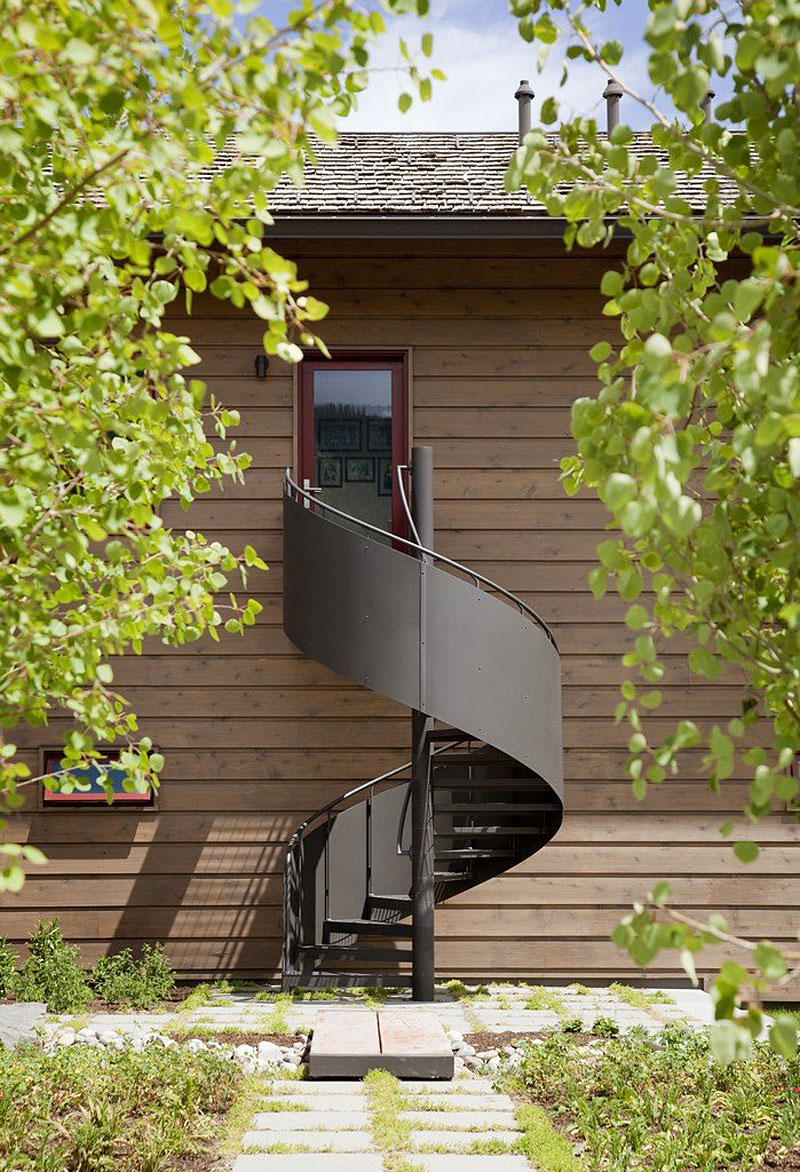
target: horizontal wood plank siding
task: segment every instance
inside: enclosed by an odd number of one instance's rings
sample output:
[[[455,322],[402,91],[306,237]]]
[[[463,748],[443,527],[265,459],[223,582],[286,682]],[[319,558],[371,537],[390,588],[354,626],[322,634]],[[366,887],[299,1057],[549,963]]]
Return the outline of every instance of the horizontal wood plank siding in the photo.
[[[662,877],[673,881],[677,900],[699,914],[720,909],[737,933],[788,940],[799,895],[800,834],[792,817],[776,814],[754,831],[765,848],[753,864],[742,869],[717,831],[720,823],[746,800],[746,777],[734,776],[715,797],[702,779],[700,752],[686,752],[680,777],[653,788],[644,806],[634,801],[625,773],[627,731],[612,721],[628,636],[619,599],[593,600],[586,579],[607,521],[603,508],[587,493],[568,499],[559,484],[559,459],[571,451],[569,405],[594,388],[588,348],[601,336],[616,342],[616,324],[602,317],[598,285],[614,254],[566,254],[557,241],[413,242],[327,240],[280,242],[333,312],[320,331],[332,347],[409,349],[412,354],[413,439],[435,447],[437,548],[518,593],[552,625],[562,652],[567,816],[555,842],[515,870],[449,901],[437,914],[437,965],[442,976],[585,979],[641,975],[609,940],[609,933],[632,902]],[[281,630],[281,470],[293,462],[293,373],[274,358],[265,381],[252,374],[263,325],[206,296],[197,296],[194,320],[176,316],[171,327],[190,336],[201,361],[197,371],[219,400],[242,411],[241,427],[231,433],[254,458],[246,483],[213,490],[187,513],[167,504],[164,521],[241,547],[252,543],[271,566],[251,584],[265,610],[248,634],[171,650],[150,639],[143,655],[116,664],[116,682],[167,759],[158,811],[37,810],[31,798],[12,831],[43,847],[51,861],[0,908],[0,933],[21,944],[40,913],[54,912],[89,961],[109,948],[159,939],[186,976],[275,975],[280,953],[282,870],[285,842],[306,814],[358,782],[394,767],[408,754],[409,722],[405,710],[298,655]],[[736,715],[736,673],[706,685],[689,673],[677,638],[666,656],[665,702],[652,728],[666,734],[681,714],[711,723]],[[33,768],[41,745],[54,746],[69,723],[57,716],[46,730],[21,730],[17,738]],[[676,958],[664,955],[647,975],[680,979]],[[710,953],[702,958],[705,973],[718,957]]]

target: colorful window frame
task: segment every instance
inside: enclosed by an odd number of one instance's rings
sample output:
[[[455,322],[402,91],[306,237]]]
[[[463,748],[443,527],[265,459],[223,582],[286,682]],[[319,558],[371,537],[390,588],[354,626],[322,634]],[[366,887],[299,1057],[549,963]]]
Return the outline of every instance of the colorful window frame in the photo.
[[[110,810],[120,806],[144,809],[156,809],[156,792],[151,790],[146,793],[126,791],[123,787],[126,774],[122,768],[110,770],[114,795],[112,803],[108,802],[105,790],[99,780],[99,770],[93,766],[83,769],[69,769],[69,773],[88,782],[89,789],[74,789],[67,793],[49,790],[42,781],[40,788],[40,804],[42,809],[78,807]],[[64,768],[62,749],[43,749],[42,754],[41,775],[56,773]],[[119,752],[110,749],[102,751],[99,761],[104,765],[118,760]]]

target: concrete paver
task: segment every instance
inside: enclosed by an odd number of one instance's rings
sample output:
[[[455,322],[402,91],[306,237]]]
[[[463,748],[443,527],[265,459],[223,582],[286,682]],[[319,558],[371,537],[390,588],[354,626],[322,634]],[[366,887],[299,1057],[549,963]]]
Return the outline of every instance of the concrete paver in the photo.
[[[348,1153],[333,1153],[322,1155],[313,1152],[309,1153],[274,1154],[245,1154],[237,1156],[233,1165],[233,1172],[383,1172],[383,1160],[381,1155],[377,1153],[352,1154]],[[455,1170],[443,1169],[438,1172],[455,1172]],[[487,1168],[486,1172],[493,1172]]]
[[[283,1129],[296,1131],[331,1130],[350,1130],[369,1127],[371,1116],[365,1111],[308,1110],[310,1111],[291,1111],[257,1112],[253,1119],[254,1130],[266,1130],[279,1127]]]
[[[242,1148],[249,1149],[255,1147],[266,1148],[279,1144],[307,1147],[317,1153],[323,1153],[328,1150],[339,1152],[362,1152],[372,1150],[372,1139],[370,1133],[362,1131],[316,1131],[308,1135],[289,1129],[253,1130],[246,1132],[242,1140]]]

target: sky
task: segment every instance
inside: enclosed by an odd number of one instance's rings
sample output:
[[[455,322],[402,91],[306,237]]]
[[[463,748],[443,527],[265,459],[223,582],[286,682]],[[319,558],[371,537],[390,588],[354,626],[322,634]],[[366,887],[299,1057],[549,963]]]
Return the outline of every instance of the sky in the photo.
[[[588,115],[604,121],[603,89],[607,78],[599,67],[571,61],[569,77],[563,89],[559,88],[564,50],[555,45],[543,73],[536,72],[539,47],[526,44],[519,35],[517,23],[508,10],[508,0],[432,0],[430,16],[423,22],[417,19],[395,22],[374,52],[369,87],[359,100],[359,110],[342,124],[342,129],[367,131],[430,130],[488,131],[517,129],[517,104],[513,95],[521,78],[529,79],[536,95],[533,106],[534,126],[542,99],[557,96],[565,115]],[[625,82],[646,96],[659,98],[647,76],[647,48],[641,38],[649,9],[646,0],[623,0],[619,7],[610,1],[606,14],[594,14],[594,25],[601,41],[618,40],[624,47],[624,55],[618,69]],[[427,103],[416,101],[405,115],[398,110],[397,100],[405,85],[397,43],[399,34],[405,35],[412,49],[419,46],[419,36],[426,28],[434,34],[433,64],[444,70],[448,81],[435,84],[433,100]],[[621,118],[635,129],[647,129],[653,119],[632,100],[622,99]],[[276,19],[286,0],[264,0],[262,11]],[[669,104],[661,104],[669,114]]]

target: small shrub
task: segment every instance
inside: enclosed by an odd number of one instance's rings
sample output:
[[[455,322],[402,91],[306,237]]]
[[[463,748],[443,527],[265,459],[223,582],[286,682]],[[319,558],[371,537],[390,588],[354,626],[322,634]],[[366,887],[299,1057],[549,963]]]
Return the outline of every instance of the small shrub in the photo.
[[[592,1034],[598,1037],[610,1038],[617,1037],[620,1032],[619,1025],[611,1019],[600,1015],[594,1022],[591,1030]]]
[[[49,1011],[54,1013],[79,1012],[85,1008],[91,998],[91,993],[79,960],[78,949],[66,943],[57,919],[49,923],[41,920],[29,938],[29,956],[24,963],[17,983],[16,994],[22,1001],[44,1001]]]
[[[4,935],[0,940],[0,998],[16,996],[18,981],[18,974],[16,968],[17,957]]]
[[[135,960],[130,949],[126,948],[113,955],[101,957],[92,970],[90,980],[97,996],[112,1004],[130,1006],[137,1009],[147,1009],[159,1004],[168,996],[175,983],[174,973],[160,945],[153,947],[145,944],[140,961]]]
[[[561,1024],[561,1030],[566,1033],[580,1033],[583,1029],[582,1021],[580,1017],[575,1017],[564,1020]]]

